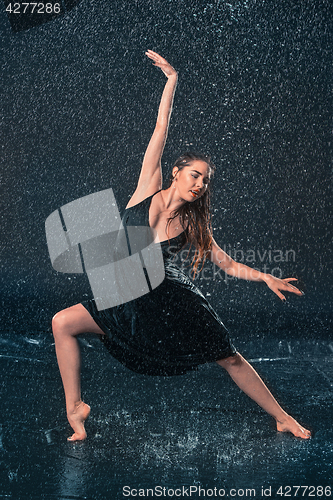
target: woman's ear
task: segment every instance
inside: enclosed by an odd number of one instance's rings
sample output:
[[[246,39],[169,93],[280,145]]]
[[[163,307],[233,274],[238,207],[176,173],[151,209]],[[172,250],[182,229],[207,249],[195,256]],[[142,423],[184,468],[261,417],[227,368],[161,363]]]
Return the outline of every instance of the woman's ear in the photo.
[[[172,171],[172,176],[174,181],[175,179],[175,178],[179,170],[178,167],[174,167]]]

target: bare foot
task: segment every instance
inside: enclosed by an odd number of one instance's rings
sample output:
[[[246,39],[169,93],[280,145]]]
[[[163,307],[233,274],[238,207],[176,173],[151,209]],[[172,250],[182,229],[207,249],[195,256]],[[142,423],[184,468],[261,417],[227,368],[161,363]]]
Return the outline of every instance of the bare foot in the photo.
[[[70,413],[67,413],[67,417],[70,424],[75,433],[72,436],[68,437],[68,441],[80,441],[85,440],[87,436],[84,425],[85,420],[87,419],[90,413],[90,406],[83,402],[77,404],[74,411]]]
[[[311,436],[311,432],[303,427],[293,418],[289,415],[288,414],[286,418],[284,421],[280,421],[282,422],[277,421],[277,430],[281,432],[288,432],[292,433],[295,437],[299,437],[303,439],[309,439]]]

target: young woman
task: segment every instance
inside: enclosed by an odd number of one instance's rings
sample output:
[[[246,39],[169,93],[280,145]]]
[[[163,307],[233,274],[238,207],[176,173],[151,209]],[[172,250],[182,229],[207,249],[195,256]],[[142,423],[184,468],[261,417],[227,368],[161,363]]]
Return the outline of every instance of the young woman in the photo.
[[[170,185],[167,189],[162,190],[161,158],[167,136],[174,94],[177,82],[177,73],[167,61],[155,52],[149,50],[146,54],[163,72],[167,78],[160,104],[155,128],[145,154],[137,187],[126,208],[122,221],[124,226],[149,226],[154,230],[163,254],[165,270],[165,278],[161,284],[144,296],[106,310],[98,311],[93,300],[72,306],[56,314],[52,322],[57,358],[65,393],[68,420],[75,433],[67,439],[74,441],[86,439],[84,423],[90,412],[90,407],[81,400],[80,379],[80,354],[76,335],[88,332],[99,334],[114,357],[129,368],[139,373],[154,375],[177,375],[195,369],[202,363],[215,361],[226,370],[240,388],[276,420],[277,430],[291,433],[300,438],[309,439],[310,433],[282,409],[253,368],[235,349],[223,324],[211,306],[193,283],[175,263],[179,255],[178,251],[187,243],[196,249],[192,262],[192,268],[195,273],[207,257],[228,274],[245,280],[262,281],[281,299],[286,300],[282,292],[286,291],[301,295],[300,291],[290,283],[294,278],[281,279],[255,270],[233,260],[214,241],[210,222],[209,201],[209,184],[214,168],[209,158],[203,155],[185,154],[177,160],[172,170]]]

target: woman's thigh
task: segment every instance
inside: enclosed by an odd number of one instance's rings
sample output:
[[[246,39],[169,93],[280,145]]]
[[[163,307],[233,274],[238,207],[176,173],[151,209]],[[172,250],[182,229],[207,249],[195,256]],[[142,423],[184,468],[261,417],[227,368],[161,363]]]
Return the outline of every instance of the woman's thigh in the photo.
[[[64,331],[68,334],[75,335],[82,333],[95,333],[99,334],[104,335],[104,333],[97,324],[92,317],[85,307],[80,303],[65,309],[57,313],[53,318],[52,323],[53,331]]]

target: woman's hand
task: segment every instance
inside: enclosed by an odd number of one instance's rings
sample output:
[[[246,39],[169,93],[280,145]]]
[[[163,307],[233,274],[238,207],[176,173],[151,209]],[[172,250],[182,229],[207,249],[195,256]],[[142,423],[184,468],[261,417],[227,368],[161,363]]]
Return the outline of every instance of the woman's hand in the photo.
[[[166,76],[168,78],[172,76],[177,76],[177,73],[175,69],[161,56],[155,52],[148,50],[145,54],[151,59],[154,61],[154,65],[160,68]]]
[[[291,281],[297,281],[297,278],[290,278],[280,279],[273,276],[274,275],[267,274],[263,280],[265,281],[267,285],[281,300],[285,301],[286,299],[284,295],[282,294],[280,290],[290,292],[300,296],[304,293],[294,286],[289,283]]]

